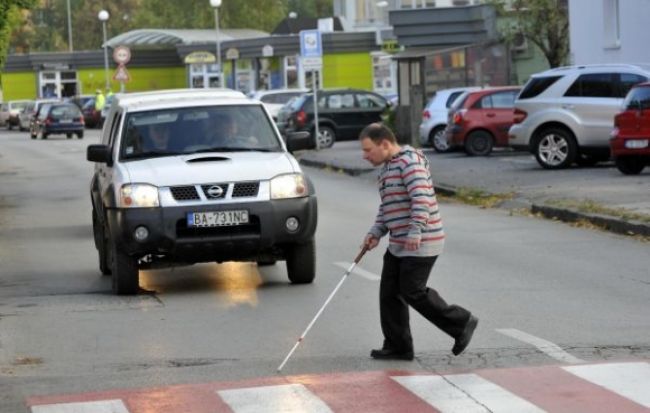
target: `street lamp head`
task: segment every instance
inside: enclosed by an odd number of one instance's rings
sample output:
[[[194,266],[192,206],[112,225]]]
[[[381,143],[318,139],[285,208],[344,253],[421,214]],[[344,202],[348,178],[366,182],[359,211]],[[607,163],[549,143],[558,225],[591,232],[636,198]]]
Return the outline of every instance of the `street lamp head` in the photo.
[[[98,14],[98,19],[103,22],[107,21],[108,20],[110,16],[108,12],[105,10],[101,10]]]
[[[377,7],[380,8],[384,8],[388,6],[389,5],[388,1],[378,1],[376,4]]]
[[[220,7],[222,2],[222,0],[210,0],[210,3],[211,7],[216,8]]]
[[[288,16],[289,18],[293,19],[297,18],[297,13],[293,11],[291,11]]]

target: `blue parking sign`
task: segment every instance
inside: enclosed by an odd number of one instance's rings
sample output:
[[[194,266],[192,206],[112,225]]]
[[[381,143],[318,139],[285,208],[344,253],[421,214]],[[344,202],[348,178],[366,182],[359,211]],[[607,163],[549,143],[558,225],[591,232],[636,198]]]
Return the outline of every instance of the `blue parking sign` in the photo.
[[[301,57],[322,57],[322,51],[321,32],[318,30],[304,30],[300,32],[300,45]]]

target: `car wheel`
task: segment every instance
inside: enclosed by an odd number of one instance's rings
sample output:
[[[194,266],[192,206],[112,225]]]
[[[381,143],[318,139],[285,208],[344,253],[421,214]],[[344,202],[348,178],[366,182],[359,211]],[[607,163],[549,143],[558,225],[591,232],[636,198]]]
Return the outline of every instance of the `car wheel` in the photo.
[[[451,148],[447,141],[446,136],[445,130],[446,130],[445,126],[437,126],[430,132],[429,137],[429,142],[435,151],[439,153],[443,153],[450,152]]]
[[[105,227],[100,223],[95,211],[93,208],[92,217],[94,238],[99,257],[99,266],[100,270],[103,275],[111,275],[111,270],[110,266],[111,262],[110,251],[108,247],[109,243],[106,233]]]
[[[84,133],[82,132],[78,132],[76,135],[78,139],[83,139],[84,135]]]
[[[286,265],[289,279],[292,284],[304,284],[314,282],[316,268],[315,267],[315,243],[313,238],[305,244],[295,244],[288,246],[285,252],[286,256]]]
[[[492,136],[489,132],[481,130],[471,132],[466,138],[464,145],[465,151],[468,155],[473,156],[485,156],[490,154],[492,150],[494,144],[494,140]]]
[[[120,295],[132,295],[137,294],[139,287],[139,275],[138,262],[137,258],[129,256],[118,247],[114,241],[112,241],[111,249],[112,261],[111,259],[112,285],[112,289],[115,294]]]
[[[319,126],[319,135],[317,139],[319,148],[328,148],[332,147],[334,143],[336,138],[334,130],[329,127],[323,126]]]
[[[43,140],[47,139],[48,135],[43,131],[41,131],[40,134],[40,138]]]
[[[576,156],[576,145],[575,140],[571,133],[564,129],[558,128],[548,128],[543,130],[539,133],[534,146],[534,153],[537,161],[544,169],[560,169],[565,168],[572,164]]]
[[[645,167],[645,162],[641,159],[633,157],[618,157],[615,161],[616,166],[618,170],[622,173],[626,175],[636,175],[640,174]]]
[[[66,137],[67,139],[71,139],[72,137],[72,133],[66,133]]]

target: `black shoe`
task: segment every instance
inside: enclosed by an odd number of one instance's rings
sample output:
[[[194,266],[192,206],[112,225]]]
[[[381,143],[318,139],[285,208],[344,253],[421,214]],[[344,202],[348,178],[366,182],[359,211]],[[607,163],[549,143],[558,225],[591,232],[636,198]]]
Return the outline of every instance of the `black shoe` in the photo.
[[[411,361],[414,357],[414,353],[412,351],[402,352],[398,352],[394,350],[390,349],[372,349],[370,355],[373,359],[388,360],[407,360]]]
[[[455,343],[452,349],[452,353],[456,356],[460,354],[466,349],[469,344],[471,340],[478,323],[478,318],[471,316],[467,323],[463,331],[459,337],[455,341]]]

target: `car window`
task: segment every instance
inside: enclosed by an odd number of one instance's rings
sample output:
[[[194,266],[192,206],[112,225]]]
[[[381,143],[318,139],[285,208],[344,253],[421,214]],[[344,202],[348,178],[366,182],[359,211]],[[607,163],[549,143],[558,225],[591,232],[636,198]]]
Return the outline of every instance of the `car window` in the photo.
[[[641,109],[643,110],[650,109],[650,87],[639,87],[631,89],[624,102],[624,108],[627,110],[637,110]]]
[[[365,93],[357,93],[358,106],[362,108],[384,108],[387,103],[380,98],[374,95]]]
[[[50,116],[57,119],[66,118],[77,118],[81,116],[81,113],[76,105],[67,105],[63,106],[53,106],[50,112]]]
[[[324,108],[333,109],[339,109],[354,108],[355,105],[354,100],[354,95],[349,93],[344,94],[331,94],[326,97]],[[321,101],[319,98],[319,107],[321,107]]]
[[[518,97],[518,99],[527,99],[535,97],[542,93],[563,76],[544,76],[542,77],[534,77],[529,80],[524,87]]]
[[[625,97],[631,88],[636,84],[644,82],[648,80],[646,77],[640,75],[627,73],[620,73],[619,93],[618,97]]]
[[[272,126],[260,105],[237,105],[235,106],[218,106],[165,109],[161,110],[137,112],[126,115],[120,153],[122,159],[141,159],[149,157],[202,152],[250,150],[267,151],[281,151],[282,149]]]
[[[450,93],[450,94],[445,104],[445,105],[447,108],[451,107],[451,106],[455,99],[463,93],[462,91],[456,91],[458,92],[454,92]]]
[[[592,73],[580,75],[568,89],[564,96],[571,97],[595,97],[608,98],[615,97],[618,95],[615,91],[616,81],[614,73]]]

